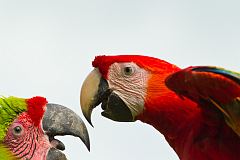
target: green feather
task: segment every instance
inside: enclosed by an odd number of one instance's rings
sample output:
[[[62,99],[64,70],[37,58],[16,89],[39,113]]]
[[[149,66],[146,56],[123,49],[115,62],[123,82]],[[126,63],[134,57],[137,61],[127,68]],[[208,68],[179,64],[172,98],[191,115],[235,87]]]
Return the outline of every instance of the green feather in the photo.
[[[7,130],[9,126],[19,114],[27,110],[27,104],[25,100],[26,99],[21,98],[13,97],[12,96],[7,98],[5,97],[1,97],[0,100],[0,142],[3,141],[4,138],[7,132]]]
[[[221,107],[227,112],[227,115],[224,114],[225,120],[228,125],[240,136],[240,97],[239,97],[235,99],[230,103],[224,106]]]
[[[17,160],[17,158],[13,156],[14,155],[10,152],[12,151],[7,150],[9,149],[4,146],[5,145],[0,144],[0,160]]]

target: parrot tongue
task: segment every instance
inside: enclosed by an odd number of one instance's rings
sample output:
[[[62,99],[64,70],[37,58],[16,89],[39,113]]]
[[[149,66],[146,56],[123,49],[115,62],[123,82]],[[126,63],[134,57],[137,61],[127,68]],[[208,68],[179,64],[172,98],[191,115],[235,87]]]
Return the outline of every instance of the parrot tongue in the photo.
[[[45,160],[67,160],[67,159],[64,153],[60,151],[66,150],[65,149],[65,146],[60,140],[56,139],[53,137],[49,137],[49,140],[52,146],[52,148],[50,148],[47,155],[47,159]]]
[[[49,137],[49,140],[52,146],[57,149],[64,151],[65,150],[65,146],[64,143],[59,140],[54,138],[55,137]]]

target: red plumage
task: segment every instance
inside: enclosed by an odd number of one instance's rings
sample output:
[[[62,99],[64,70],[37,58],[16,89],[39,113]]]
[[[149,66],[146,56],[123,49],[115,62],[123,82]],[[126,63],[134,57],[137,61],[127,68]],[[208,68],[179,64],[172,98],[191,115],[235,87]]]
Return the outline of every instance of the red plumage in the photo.
[[[26,100],[27,104],[27,112],[30,117],[32,120],[35,126],[38,126],[40,123],[43,117],[45,110],[47,102],[48,103],[46,99],[46,98],[38,96],[31,98]]]
[[[174,65],[159,59],[146,56],[130,55],[122,55],[118,56],[97,56],[93,62],[92,66],[98,68],[104,79],[108,79],[108,71],[110,66],[114,63],[128,62],[133,62],[140,67],[149,71],[149,77],[147,87],[147,91],[145,99],[144,110],[137,118],[143,122],[150,124],[163,134],[168,142],[177,153],[181,160],[236,160],[240,159],[240,138],[225,120],[224,111],[229,113],[233,117],[233,121],[240,116],[239,112],[240,88],[238,84],[230,78],[232,73],[225,70],[215,68],[205,67],[211,71],[202,70],[196,74],[191,72],[191,68],[182,70]],[[232,125],[238,125],[239,121],[236,120]],[[232,109],[230,105],[235,105]],[[169,76],[172,78],[170,82]]]
[[[137,64],[138,66],[146,69],[152,71],[158,71],[162,72],[171,71],[173,72],[179,70],[179,68],[174,65],[167,62],[163,60],[158,59],[153,57],[137,55],[125,55],[111,56],[107,56],[103,55],[101,56],[96,56],[92,64],[93,67],[98,68],[104,78],[107,79],[108,72],[109,68],[112,64],[116,62],[120,63],[129,62],[133,62]]]
[[[189,67],[178,72],[168,77],[166,81],[168,86],[171,90],[173,90],[178,93],[184,94],[184,92],[187,92],[188,97],[198,102],[200,97],[200,91],[202,97],[210,97],[217,100],[221,103],[224,104],[231,102],[234,98],[240,97],[240,85],[230,78],[225,76],[221,74],[217,74],[213,72],[202,71],[198,71],[196,70],[207,68],[207,69],[216,70],[221,70],[215,67],[200,67],[195,66],[193,67]],[[229,94],[224,94],[224,93],[228,93]]]

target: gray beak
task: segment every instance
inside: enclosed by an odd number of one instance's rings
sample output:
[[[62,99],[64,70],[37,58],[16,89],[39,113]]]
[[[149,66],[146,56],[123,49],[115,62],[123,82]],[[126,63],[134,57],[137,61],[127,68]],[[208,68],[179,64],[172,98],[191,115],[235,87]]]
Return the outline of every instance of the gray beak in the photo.
[[[79,137],[83,142],[86,146],[89,151],[90,149],[90,142],[88,132],[86,127],[84,123],[80,117],[74,112],[68,108],[57,104],[47,104],[47,108],[44,114],[43,120],[42,123],[43,129],[45,132],[49,137],[50,142],[52,141],[56,141],[58,145],[57,144],[56,148],[51,148],[48,153],[47,160],[64,160],[66,159],[65,155],[59,150],[64,150],[65,148],[64,144],[58,140],[54,139],[54,136],[60,136],[69,135],[77,137]]]

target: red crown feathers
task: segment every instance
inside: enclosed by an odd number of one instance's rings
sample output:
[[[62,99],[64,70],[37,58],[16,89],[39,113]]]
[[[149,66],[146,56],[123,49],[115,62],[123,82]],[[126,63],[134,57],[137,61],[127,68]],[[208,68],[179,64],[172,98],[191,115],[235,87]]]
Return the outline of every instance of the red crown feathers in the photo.
[[[108,76],[107,76],[109,68],[112,64],[116,62],[120,63],[127,62],[133,62],[137,64],[139,66],[148,70],[153,71],[164,71],[162,72],[171,71],[176,71],[180,69],[174,65],[163,60],[147,56],[135,55],[126,55],[108,56],[103,55],[101,56],[96,56],[93,62],[92,63],[93,67],[94,67],[98,68],[100,72],[105,79],[107,79]]]
[[[43,117],[45,110],[46,107],[45,107],[48,102],[47,102],[46,98],[38,96],[31,98],[26,100],[27,104],[27,112],[32,120],[35,126],[39,125],[41,120]]]

